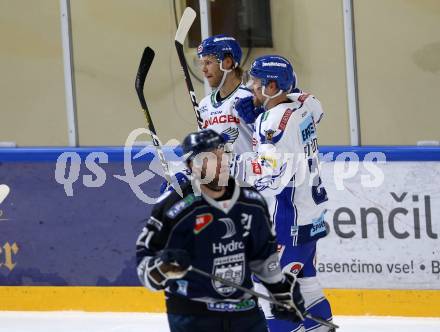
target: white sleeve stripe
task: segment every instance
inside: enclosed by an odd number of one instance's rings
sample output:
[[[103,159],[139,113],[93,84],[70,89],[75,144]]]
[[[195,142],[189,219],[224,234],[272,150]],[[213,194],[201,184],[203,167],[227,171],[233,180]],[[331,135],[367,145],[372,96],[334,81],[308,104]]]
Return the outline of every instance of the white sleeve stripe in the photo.
[[[145,243],[146,244],[144,244],[146,248],[149,248],[149,246],[152,236],[153,238],[154,232],[155,231],[149,231],[146,238]]]

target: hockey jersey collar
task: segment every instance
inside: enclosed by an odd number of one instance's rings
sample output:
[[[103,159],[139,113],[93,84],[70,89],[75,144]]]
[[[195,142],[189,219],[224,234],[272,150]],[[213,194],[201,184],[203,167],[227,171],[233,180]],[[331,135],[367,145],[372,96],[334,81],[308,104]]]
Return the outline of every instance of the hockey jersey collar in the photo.
[[[223,98],[220,97],[219,93],[220,93],[218,89],[214,90],[211,94],[211,103],[214,108],[218,108],[219,107],[235,93],[241,86],[241,84],[239,84],[231,93]],[[220,100],[217,100],[217,98],[220,98]]]
[[[240,189],[239,185],[235,179],[231,179],[233,180],[229,182],[229,185],[234,184],[234,191],[230,200],[217,201],[202,192],[201,194],[208,204],[222,211],[223,213],[228,214],[237,201],[240,195]]]

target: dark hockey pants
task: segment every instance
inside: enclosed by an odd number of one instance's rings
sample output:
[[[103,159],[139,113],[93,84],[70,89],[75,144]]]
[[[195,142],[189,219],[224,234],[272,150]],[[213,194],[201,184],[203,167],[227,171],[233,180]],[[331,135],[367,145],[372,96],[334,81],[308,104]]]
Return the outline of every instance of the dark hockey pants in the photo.
[[[230,315],[226,314],[222,316],[202,315],[188,315],[168,314],[168,321],[171,332],[268,332],[266,321],[262,311],[259,310],[252,313],[247,313],[242,315],[234,313]]]

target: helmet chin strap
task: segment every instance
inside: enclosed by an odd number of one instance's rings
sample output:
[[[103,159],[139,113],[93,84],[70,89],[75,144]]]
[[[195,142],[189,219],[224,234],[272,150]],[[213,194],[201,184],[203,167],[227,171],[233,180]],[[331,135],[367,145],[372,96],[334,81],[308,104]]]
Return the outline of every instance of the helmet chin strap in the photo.
[[[222,87],[223,86],[225,81],[228,74],[228,73],[232,72],[233,69],[224,69],[222,65],[223,61],[220,61],[220,69],[223,73],[223,75],[220,83],[216,89],[216,91],[219,91]]]
[[[267,110],[266,105],[267,107],[267,104],[270,100],[275,98],[282,94],[284,92],[281,89],[275,94],[272,96],[267,95],[265,92],[265,86],[263,86],[262,89],[262,95],[267,98],[263,101],[263,105],[262,105],[265,110]]]

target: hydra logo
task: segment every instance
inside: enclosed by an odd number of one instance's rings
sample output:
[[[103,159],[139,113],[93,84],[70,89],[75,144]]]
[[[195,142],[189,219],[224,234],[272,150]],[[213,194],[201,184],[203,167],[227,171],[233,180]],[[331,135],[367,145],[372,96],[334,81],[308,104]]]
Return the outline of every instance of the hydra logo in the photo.
[[[213,243],[212,246],[212,250],[213,254],[218,254],[225,255],[231,252],[244,249],[244,244],[242,241],[238,241],[232,240],[233,241],[226,244],[221,243]]]
[[[230,238],[236,234],[236,231],[234,221],[229,218],[220,218],[219,220],[223,222],[225,224],[226,228],[226,232],[222,238],[223,239],[225,239]]]
[[[0,204],[4,201],[9,194],[10,193],[10,189],[8,185],[4,184],[3,184],[1,185],[0,186]]]

